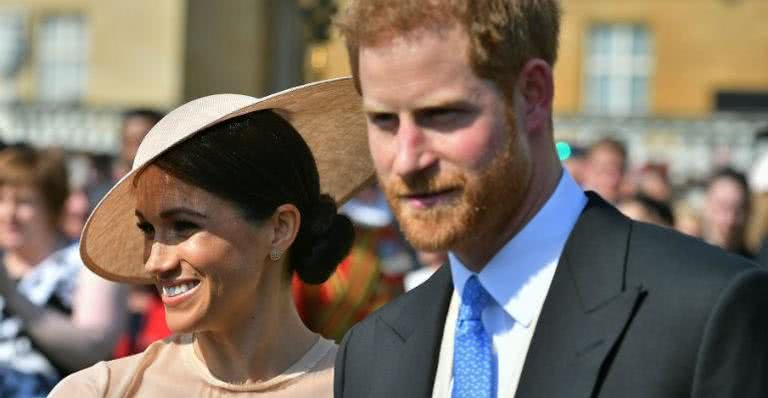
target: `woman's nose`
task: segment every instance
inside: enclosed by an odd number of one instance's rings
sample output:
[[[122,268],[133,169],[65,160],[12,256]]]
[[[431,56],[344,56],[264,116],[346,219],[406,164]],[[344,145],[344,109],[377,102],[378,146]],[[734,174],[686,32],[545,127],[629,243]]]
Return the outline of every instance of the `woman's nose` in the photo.
[[[178,265],[175,246],[166,244],[158,241],[153,241],[149,249],[149,255],[145,263],[145,270],[151,274],[161,276],[175,269]]]

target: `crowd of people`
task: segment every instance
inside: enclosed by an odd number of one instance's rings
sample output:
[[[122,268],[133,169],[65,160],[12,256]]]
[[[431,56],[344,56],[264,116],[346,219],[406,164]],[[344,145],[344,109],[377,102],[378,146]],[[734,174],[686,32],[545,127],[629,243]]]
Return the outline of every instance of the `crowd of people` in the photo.
[[[593,190],[612,203],[627,216],[633,219],[675,229],[686,234],[700,238],[711,244],[738,255],[766,264],[764,249],[766,225],[763,204],[768,173],[759,166],[764,160],[760,158],[750,170],[742,171],[729,166],[714,166],[706,180],[683,186],[672,186],[665,164],[653,163],[631,167],[624,144],[615,138],[606,137],[596,141],[572,158],[565,160],[564,164],[569,171],[586,190]]]
[[[331,372],[337,344],[343,340],[336,365],[336,391],[339,396],[364,396],[377,384],[360,364],[379,360],[382,367],[395,357],[374,353],[379,344],[396,351],[388,340],[370,342],[376,327],[365,318],[409,291],[380,317],[403,340],[412,328],[396,324],[410,314],[406,304],[418,309],[440,296],[441,316],[452,321],[468,310],[458,305],[460,294],[485,283],[493,296],[496,288],[483,277],[483,266],[512,255],[493,245],[487,233],[508,233],[476,212],[481,209],[500,219],[514,218],[498,205],[509,200],[511,208],[532,203],[525,228],[514,230],[526,244],[539,244],[535,232],[546,231],[562,241],[559,248],[544,247],[540,252],[562,259],[570,229],[582,234],[570,240],[587,243],[580,209],[607,224],[605,235],[623,236],[608,203],[633,220],[660,226],[660,230],[636,224],[639,251],[674,259],[676,272],[687,273],[673,249],[660,249],[664,239],[694,252],[710,250],[661,231],[673,229],[731,253],[734,257],[717,261],[744,266],[736,256],[768,267],[768,156],[762,153],[749,171],[717,166],[700,185],[673,186],[665,163],[634,164],[623,142],[609,135],[593,142],[572,143],[571,155],[561,161],[566,173],[560,178],[559,163],[548,163],[552,132],[540,126],[542,139],[508,145],[521,158],[495,157],[484,171],[471,169],[491,156],[468,138],[461,149],[441,135],[401,138],[394,144],[391,130],[401,128],[386,107],[396,102],[414,121],[431,113],[419,110],[421,95],[455,83],[437,80],[452,61],[451,76],[465,74],[468,84],[474,84],[475,73],[452,46],[470,44],[460,18],[449,14],[427,21],[392,11],[400,30],[387,37],[353,24],[378,16],[358,5],[342,21],[353,54],[356,87],[364,78],[371,143],[379,185],[373,183],[374,166],[355,160],[367,141],[359,121],[351,122],[339,109],[354,111],[356,93],[350,81],[333,81],[326,93],[313,86],[286,94],[293,101],[290,116],[257,108],[262,101],[245,96],[193,101],[166,115],[151,109],[132,109],[123,114],[120,152],[110,158],[10,142],[0,152],[0,397],[44,397],[67,375],[89,368],[60,389],[60,394],[86,391],[83,384],[123,392],[174,395],[180,391],[272,391],[305,372],[319,375],[294,387],[302,394],[330,394],[331,385],[317,384]],[[397,188],[414,197],[418,210],[434,205],[424,192],[442,189],[448,192],[464,182],[472,190],[471,202],[449,214],[414,216],[414,210],[390,197]],[[461,368],[443,380],[454,352],[422,335],[419,347],[430,347],[429,355],[402,354],[416,361],[440,357],[432,366],[432,380],[417,391],[462,389]],[[204,376],[180,370],[171,379],[186,382],[181,387],[133,377],[152,367],[167,367],[191,354],[205,357]],[[517,66],[516,72],[528,79],[532,106],[546,106],[551,59]],[[96,217],[81,259],[80,237],[90,211],[127,205],[117,202],[133,200],[126,187],[136,190],[136,213]],[[451,130],[470,113],[458,99],[420,127]],[[193,316],[173,306],[173,297],[199,287],[209,289],[209,298]],[[211,277],[184,266],[174,281],[172,261],[188,257],[210,269],[218,261],[242,262]],[[312,140],[327,120],[343,133],[339,140],[361,135],[356,144]],[[74,182],[68,173],[74,159],[87,159],[89,167],[85,181]],[[563,225],[555,227],[536,219],[532,214],[550,215],[549,199],[564,216]],[[380,391],[399,391],[411,377],[387,367],[392,383]],[[142,245],[117,242],[134,238],[154,242],[143,249],[145,265],[125,249]],[[217,249],[207,256],[196,250],[189,231],[204,231],[205,247]],[[139,149],[148,133],[185,134],[172,142],[152,141]],[[546,328],[571,327],[547,316],[543,296],[537,302]],[[504,102],[483,85],[467,98]],[[405,72],[387,61],[394,54],[422,54],[408,59]],[[281,344],[247,345],[250,340],[277,342],[273,329],[259,328],[263,324],[280,325]],[[431,164],[440,161],[470,175],[458,177]],[[605,388],[621,389],[623,370],[617,370]],[[245,263],[253,257],[262,259],[253,281]],[[562,288],[551,265],[541,269],[554,287]],[[582,304],[597,311],[604,302],[584,296]],[[98,362],[135,355],[131,361],[92,366]],[[195,112],[208,115],[204,124],[184,118]],[[503,391],[525,391],[525,385],[499,385]],[[537,316],[520,309],[519,316],[535,324]],[[162,209],[190,207],[183,217]],[[460,341],[462,331],[446,327],[444,332]],[[327,109],[322,119],[302,106]],[[441,149],[423,158],[427,142]],[[528,185],[536,176],[544,187],[540,192]],[[407,81],[419,77],[424,87],[415,90]],[[251,383],[253,373],[273,382]],[[453,296],[442,291],[451,283],[458,289]],[[247,222],[239,223],[226,215],[241,214]],[[500,359],[500,369],[519,369]],[[229,363],[244,363],[249,375]],[[349,153],[338,154],[338,146],[350,146]],[[438,329],[443,332],[443,318],[434,318]],[[249,131],[270,131],[253,139]],[[150,282],[168,279],[159,289]],[[572,247],[568,259],[580,257]],[[238,356],[226,350],[240,346]],[[431,62],[440,68],[425,70]]]

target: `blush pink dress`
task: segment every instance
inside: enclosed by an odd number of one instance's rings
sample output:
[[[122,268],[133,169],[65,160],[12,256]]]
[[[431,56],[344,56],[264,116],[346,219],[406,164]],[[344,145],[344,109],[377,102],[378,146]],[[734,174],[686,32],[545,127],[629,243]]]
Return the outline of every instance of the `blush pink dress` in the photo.
[[[60,382],[51,393],[49,397],[181,397],[203,396],[208,397],[270,397],[279,398],[298,397],[329,398],[333,396],[333,368],[337,347],[333,342],[322,338],[300,359],[280,375],[267,381],[242,384],[231,384],[215,378],[197,356],[193,347],[193,338],[191,334],[181,334],[153,343],[142,353],[116,360],[100,363],[71,375]]]

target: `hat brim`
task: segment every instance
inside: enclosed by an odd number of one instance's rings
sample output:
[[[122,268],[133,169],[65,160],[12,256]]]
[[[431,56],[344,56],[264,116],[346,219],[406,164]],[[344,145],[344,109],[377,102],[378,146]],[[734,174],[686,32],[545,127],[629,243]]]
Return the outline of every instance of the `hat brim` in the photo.
[[[144,269],[144,236],[136,226],[134,188],[134,179],[138,172],[167,150],[212,125],[254,111],[272,109],[288,120],[304,139],[313,153],[320,177],[321,191],[332,196],[340,206],[375,178],[374,170],[367,147],[366,123],[361,108],[361,101],[350,78],[340,78],[313,83],[293,88],[259,99],[243,95],[223,94],[204,97],[185,104],[171,112],[152,128],[140,145],[132,169],[109,191],[92,212],[83,229],[80,245],[80,252],[85,265],[95,273],[109,280],[132,283],[152,283],[153,279]]]

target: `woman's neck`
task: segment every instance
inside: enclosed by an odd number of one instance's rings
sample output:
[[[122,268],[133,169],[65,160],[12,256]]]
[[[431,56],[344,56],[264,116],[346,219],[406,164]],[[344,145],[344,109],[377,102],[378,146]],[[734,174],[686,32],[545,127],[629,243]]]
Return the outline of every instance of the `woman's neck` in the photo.
[[[209,331],[195,333],[195,352],[217,379],[234,384],[245,384],[253,382],[262,382],[278,376],[303,357],[306,353],[317,341],[317,336],[306,327],[299,316],[289,294],[278,302],[264,303],[245,323],[223,331]]]
[[[22,247],[12,249],[5,252],[3,261],[10,279],[20,279],[30,270],[41,262],[57,249],[58,238],[54,235],[36,237],[34,241]]]

